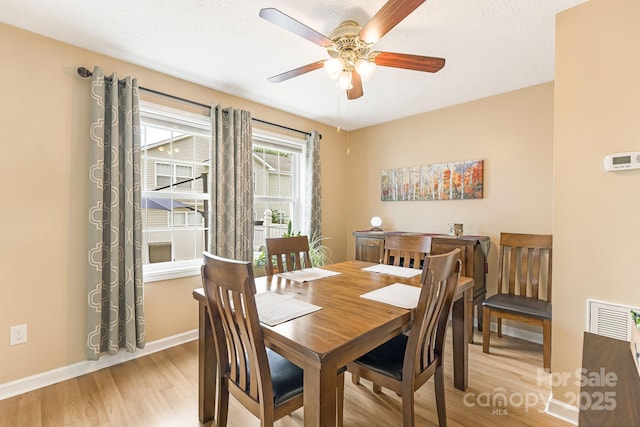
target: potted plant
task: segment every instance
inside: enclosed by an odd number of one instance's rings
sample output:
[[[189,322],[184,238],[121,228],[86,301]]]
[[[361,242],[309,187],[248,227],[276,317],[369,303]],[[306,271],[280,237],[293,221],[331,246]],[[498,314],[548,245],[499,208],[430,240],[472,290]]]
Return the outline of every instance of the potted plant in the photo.
[[[330,254],[329,248],[321,243],[324,240],[328,238],[322,237],[319,233],[315,232],[312,236],[309,242],[310,251],[310,255],[312,266],[317,267],[323,266],[331,263]]]
[[[253,263],[253,269],[254,277],[261,277],[266,275],[265,265],[266,263],[266,255],[263,245],[259,249],[260,251],[257,257],[254,258]]]
[[[292,222],[293,221],[289,220],[287,228],[287,231],[281,236],[283,237],[287,237],[300,236],[301,234],[301,232],[299,230],[297,234],[293,234],[292,231]]]

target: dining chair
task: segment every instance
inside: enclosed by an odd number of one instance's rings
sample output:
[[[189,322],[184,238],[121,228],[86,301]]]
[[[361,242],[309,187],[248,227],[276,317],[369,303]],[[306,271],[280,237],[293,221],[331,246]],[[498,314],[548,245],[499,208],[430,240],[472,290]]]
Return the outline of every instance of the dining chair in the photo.
[[[502,336],[502,318],[535,325],[542,326],[543,336],[543,366],[546,371],[550,371],[551,366],[551,329],[552,307],[551,301],[552,269],[552,235],[501,233],[500,238],[500,246],[497,293],[483,301],[483,353],[489,353],[490,347],[490,321],[492,316],[497,317],[497,328],[498,336]]]
[[[423,268],[425,258],[431,251],[431,237],[426,235],[416,234],[392,234],[390,233],[385,235],[383,264],[407,267],[419,269]]]
[[[403,427],[415,427],[414,402],[414,392],[433,376],[434,380],[437,412],[440,426],[446,426],[447,421],[446,416],[445,393],[443,368],[444,344],[449,315],[460,273],[461,265],[459,258],[460,249],[456,248],[450,252],[426,257],[421,279],[422,286],[411,329],[407,334],[400,334],[347,365],[347,370],[355,375],[396,392],[402,399]]]
[[[265,270],[267,275],[272,275],[278,273],[312,267],[309,244],[307,236],[292,236],[294,237],[271,238],[265,239],[265,251],[266,259]]]
[[[381,264],[399,266],[418,269],[423,268],[425,257],[431,252],[431,237],[423,234],[395,234],[389,233],[385,235],[383,256]],[[352,375],[352,380],[354,384],[358,384],[359,380],[358,375]],[[374,391],[379,392],[381,387],[374,382],[373,387]]]
[[[271,427],[275,421],[303,406],[303,370],[277,353],[265,347],[264,339],[258,316],[255,298],[256,289],[251,263],[226,259],[204,252],[204,264],[202,268],[202,277],[211,325],[213,330],[215,347],[218,364],[218,387],[215,418],[217,427],[226,426],[229,401],[229,393],[255,416],[259,418],[263,427]],[[338,372],[337,391],[337,425],[342,426],[342,415],[344,395],[344,369]]]

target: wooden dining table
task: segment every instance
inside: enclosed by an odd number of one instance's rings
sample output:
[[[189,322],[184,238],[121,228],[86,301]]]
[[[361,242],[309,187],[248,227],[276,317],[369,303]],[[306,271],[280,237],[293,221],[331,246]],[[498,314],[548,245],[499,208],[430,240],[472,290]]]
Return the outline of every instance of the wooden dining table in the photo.
[[[400,333],[410,329],[414,311],[359,297],[363,294],[396,283],[420,286],[420,275],[408,278],[362,270],[375,264],[359,261],[346,261],[321,267],[341,274],[305,282],[297,282],[277,275],[255,278],[257,293],[269,291],[286,295],[322,307],[317,311],[274,326],[262,325],[266,345],[300,367],[304,370],[304,427],[336,426],[336,393],[338,369]],[[216,375],[217,363],[211,325],[209,320],[207,304],[203,288],[193,290],[193,296],[199,303],[199,418],[204,423],[213,420],[215,412]],[[467,389],[468,330],[466,326],[473,302],[473,278],[460,277],[454,299],[451,317],[454,370],[454,386],[461,390]]]

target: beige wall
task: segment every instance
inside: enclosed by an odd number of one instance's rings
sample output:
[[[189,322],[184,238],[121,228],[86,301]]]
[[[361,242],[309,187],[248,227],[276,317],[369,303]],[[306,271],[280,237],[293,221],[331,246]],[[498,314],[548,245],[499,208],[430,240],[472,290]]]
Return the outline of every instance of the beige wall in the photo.
[[[254,117],[303,130],[318,129],[323,136],[321,145],[323,200],[323,233],[335,261],[346,259],[345,210],[346,133],[339,134],[328,126],[237,98],[136,66],[0,24],[0,51],[2,55],[0,107],[0,128],[2,132],[2,154],[0,158],[0,223],[3,227],[0,249],[0,384],[68,365],[84,360],[86,249],[87,236],[85,228],[88,161],[87,137],[89,130],[89,80],[80,78],[76,72],[76,67],[100,65],[107,74],[116,71],[119,76],[136,75],[140,85],[203,103],[214,102],[249,109]],[[197,308],[190,291],[200,285],[198,276],[186,279],[151,283],[145,286],[146,329],[148,342],[197,328]],[[28,343],[9,347],[9,327],[24,323],[28,324]],[[147,100],[168,102],[159,98],[152,99],[145,94]]]
[[[488,235],[492,238],[488,284],[490,294],[495,292],[495,273],[497,269],[497,248],[500,231],[543,233],[551,233],[552,193],[553,112],[553,82],[451,107],[364,129],[351,133],[347,176],[349,181],[347,233],[349,237],[348,256],[355,257],[354,239],[351,235],[352,231],[370,228],[369,219],[375,215],[381,216],[384,230],[420,231],[440,233],[448,233],[448,222],[464,223],[464,234]],[[484,198],[473,200],[380,202],[380,174],[382,169],[474,159],[484,160]]]
[[[640,307],[640,294],[634,290],[640,275],[635,267],[640,228],[636,226],[640,172],[604,173],[601,158],[608,153],[639,149],[640,85],[640,58],[638,52],[640,4],[635,0],[592,0],[557,17],[556,81],[360,130],[346,134],[317,123],[6,26],[0,24],[0,51],[6,59],[0,72],[3,88],[0,100],[0,124],[5,141],[0,163],[1,222],[4,226],[0,257],[0,384],[83,360],[86,234],[82,226],[85,210],[88,107],[88,81],[78,78],[75,68],[100,64],[107,73],[136,74],[144,86],[203,102],[214,101],[250,109],[256,117],[301,129],[320,129],[322,137],[323,230],[335,261],[354,257],[353,230],[369,228],[369,217],[381,215],[386,230],[446,232],[448,222],[463,222],[466,233],[489,235],[493,240],[488,281],[490,294],[495,290],[496,248],[499,231],[554,232],[554,311],[552,367],[555,373],[574,372],[580,365],[582,334],[585,329],[586,301],[588,297]],[[381,169],[468,159],[485,159],[485,197],[479,201],[380,202],[380,173]],[[170,336],[196,327],[196,311],[189,291],[200,284],[198,278],[153,283],[146,286],[148,341]],[[29,344],[9,347],[10,325],[29,324]],[[575,384],[554,387],[554,398],[570,403]]]
[[[602,159],[606,154],[628,151],[640,151],[640,58],[638,44],[640,40],[640,3],[636,0],[592,0],[558,15],[556,38],[556,89],[554,171],[554,273],[553,348],[552,367],[554,372],[572,374],[581,364],[583,331],[586,327],[586,306],[588,297],[640,308],[640,273],[638,269],[640,230],[638,226],[640,207],[640,171],[604,172]],[[553,391],[554,398],[569,403],[579,390],[573,379],[565,386],[558,384]]]

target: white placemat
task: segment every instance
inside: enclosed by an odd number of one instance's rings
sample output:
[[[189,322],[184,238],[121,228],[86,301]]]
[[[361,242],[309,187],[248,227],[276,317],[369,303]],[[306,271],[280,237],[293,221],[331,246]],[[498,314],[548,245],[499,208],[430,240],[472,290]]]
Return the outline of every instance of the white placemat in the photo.
[[[375,272],[384,274],[393,275],[406,278],[410,278],[421,274],[423,270],[397,266],[382,264],[376,264],[376,265],[364,268],[361,270],[366,271]]]
[[[277,276],[292,280],[299,282],[306,282],[341,274],[341,273],[320,268],[312,267],[288,272],[278,273]]]
[[[413,309],[417,306],[419,299],[421,288],[419,287],[399,283],[395,283],[361,295],[360,297],[381,302],[403,308],[409,309]]]
[[[297,300],[292,296],[284,295],[273,292],[265,292],[254,295],[258,312],[259,320],[269,326],[273,326],[313,312],[323,308],[303,301]]]

